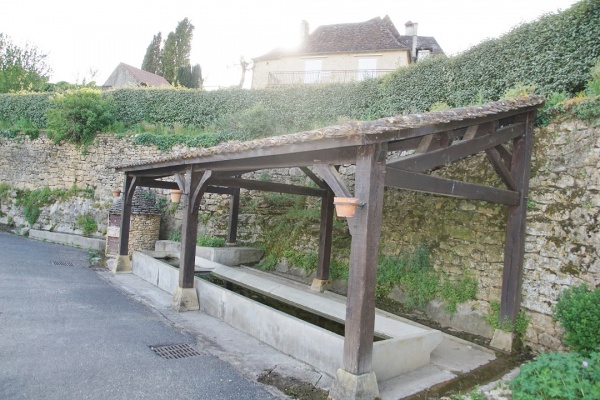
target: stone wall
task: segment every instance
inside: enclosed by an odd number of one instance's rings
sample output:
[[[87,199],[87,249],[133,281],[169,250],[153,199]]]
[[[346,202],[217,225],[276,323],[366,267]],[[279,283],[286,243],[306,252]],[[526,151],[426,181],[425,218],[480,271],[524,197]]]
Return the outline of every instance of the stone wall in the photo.
[[[525,342],[536,351],[559,350],[561,331],[552,318],[552,308],[560,291],[569,286],[585,283],[592,287],[600,285],[599,229],[600,191],[600,125],[569,121],[536,130],[528,209],[525,264],[522,306],[531,319]],[[450,315],[442,311],[443,305],[433,302],[426,310],[441,323],[489,337],[491,330],[482,321],[491,301],[499,301],[501,290],[505,218],[505,207],[484,202],[469,201],[390,189],[385,190],[381,253],[397,255],[420,244],[430,246],[435,268],[452,280],[466,273],[474,276],[480,285],[477,299],[460,306],[458,314]],[[19,188],[34,188],[44,186],[67,189],[76,183],[80,188],[89,185],[95,188],[95,199],[75,199],[43,209],[37,228],[64,231],[75,230],[69,215],[92,209],[97,211],[100,234],[106,223],[107,209],[111,202],[110,191],[122,185],[122,178],[107,166],[132,159],[148,159],[161,153],[152,147],[136,146],[110,135],[101,135],[97,143],[84,154],[80,148],[67,144],[55,145],[43,136],[33,141],[25,138],[19,142],[0,138],[0,181]],[[246,243],[261,241],[265,235],[261,228],[280,213],[254,192],[242,191],[239,240]],[[450,178],[503,186],[484,157],[476,156],[437,170],[434,174]],[[202,202],[199,233],[225,236],[227,227],[228,196],[211,195]],[[289,183],[307,183],[307,178],[297,169],[272,171],[267,175],[258,171],[247,178]],[[169,233],[178,231],[181,224],[181,206],[165,204],[160,238],[168,238]],[[1,201],[0,223],[6,223],[9,217],[16,223],[26,224],[11,201]],[[316,249],[319,234],[311,231],[298,245],[298,249]],[[340,169],[352,187],[354,166],[345,166]],[[155,191],[160,198],[165,192]],[[397,289],[391,296],[399,296]]]
[[[130,231],[129,254],[131,255],[134,250],[154,250],[156,242],[159,238],[160,225],[161,219],[160,215],[140,214],[133,214],[131,220]]]

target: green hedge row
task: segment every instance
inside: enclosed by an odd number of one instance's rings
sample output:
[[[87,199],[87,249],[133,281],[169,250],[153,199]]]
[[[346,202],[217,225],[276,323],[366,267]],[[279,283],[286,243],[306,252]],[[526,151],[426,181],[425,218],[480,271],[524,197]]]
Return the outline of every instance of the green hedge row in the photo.
[[[485,41],[457,56],[449,58],[432,58],[396,71],[380,79],[346,84],[300,86],[274,89],[254,90],[230,89],[206,92],[193,90],[153,89],[118,89],[104,94],[114,98],[116,119],[128,125],[140,122],[189,125],[204,129],[214,127],[218,131],[235,131],[236,127],[224,126],[231,123],[232,115],[240,114],[259,104],[282,132],[292,129],[306,129],[335,122],[341,117],[365,120],[403,113],[427,111],[435,102],[442,102],[454,107],[496,100],[508,89],[518,84],[536,85],[538,93],[566,92],[572,94],[581,90],[590,78],[590,69],[600,55],[600,0],[582,0],[564,12],[546,15],[533,22],[519,26],[500,38]],[[40,127],[45,127],[45,111],[49,105],[48,94],[0,94],[0,120],[11,122],[23,117]]]

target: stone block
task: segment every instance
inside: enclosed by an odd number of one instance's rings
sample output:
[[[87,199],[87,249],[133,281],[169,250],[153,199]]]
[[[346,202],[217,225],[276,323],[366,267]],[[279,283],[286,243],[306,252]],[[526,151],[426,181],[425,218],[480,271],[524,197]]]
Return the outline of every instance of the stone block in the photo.
[[[366,374],[359,375],[355,375],[342,369],[338,369],[335,380],[329,394],[329,399],[334,400],[371,400],[380,399],[379,395],[379,391],[376,378],[375,373],[371,372]]]

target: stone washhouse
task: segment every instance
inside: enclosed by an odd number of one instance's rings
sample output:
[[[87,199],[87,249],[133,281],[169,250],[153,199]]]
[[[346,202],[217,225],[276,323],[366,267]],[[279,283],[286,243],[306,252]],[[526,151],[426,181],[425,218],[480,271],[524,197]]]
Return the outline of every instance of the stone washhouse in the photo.
[[[379,398],[378,382],[373,368],[376,270],[382,218],[384,187],[388,187],[500,204],[507,208],[505,244],[500,310],[501,319],[514,322],[520,309],[528,189],[531,161],[533,126],[537,111],[543,104],[543,97],[532,95],[482,105],[428,113],[383,118],[374,121],[352,122],[343,125],[245,142],[230,142],[181,154],[164,156],[145,161],[134,161],[113,167],[124,175],[123,196],[118,256],[112,272],[131,272],[129,236],[134,193],[137,187],[145,187],[182,190],[184,211],[178,280],[173,296],[173,307],[180,311],[199,310],[198,293],[194,287],[195,258],[199,208],[205,193],[230,194],[229,242],[234,243],[237,224],[240,189],[256,190],[319,197],[321,201],[321,218],[317,273],[311,288],[322,292],[328,285],[335,198],[346,198],[357,203],[355,214],[347,220],[352,239],[351,245],[342,360],[329,395],[333,400]],[[502,189],[438,177],[430,173],[433,169],[481,152],[485,153],[503,185]],[[292,185],[242,178],[246,173],[277,168],[300,168],[316,187]],[[336,169],[342,165],[356,165],[354,193],[349,189]],[[512,335],[496,331],[492,346],[511,349]]]
[[[153,195],[149,192],[138,188],[134,193],[131,203],[131,219],[129,233],[129,256],[136,250],[153,250],[156,242],[159,238],[161,216],[161,212],[157,207]],[[106,245],[106,255],[118,255],[121,220],[121,216],[123,208],[123,199],[119,198],[109,209],[109,216]]]

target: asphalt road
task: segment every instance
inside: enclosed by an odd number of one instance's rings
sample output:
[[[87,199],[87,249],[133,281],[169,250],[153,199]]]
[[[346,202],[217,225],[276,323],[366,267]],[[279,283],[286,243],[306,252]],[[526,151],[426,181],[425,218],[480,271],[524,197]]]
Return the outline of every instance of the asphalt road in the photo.
[[[228,364],[204,352],[193,336],[172,326],[162,317],[101,278],[89,265],[87,251],[28,239],[0,232],[0,400],[25,399],[103,399],[276,399],[261,384],[247,380]],[[155,354],[149,346],[191,344],[201,355],[180,359],[164,359]]]

